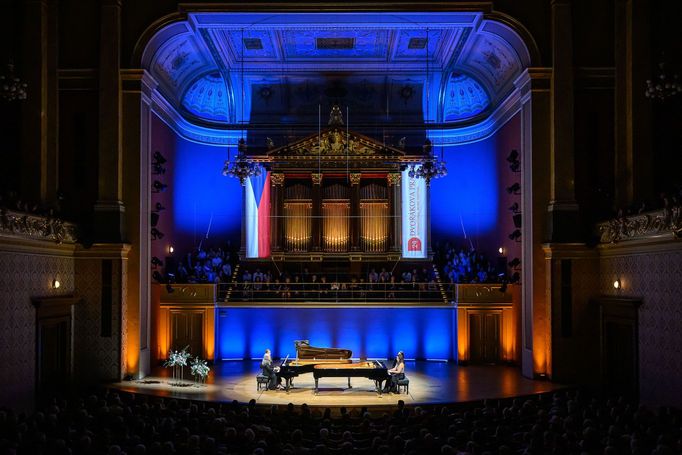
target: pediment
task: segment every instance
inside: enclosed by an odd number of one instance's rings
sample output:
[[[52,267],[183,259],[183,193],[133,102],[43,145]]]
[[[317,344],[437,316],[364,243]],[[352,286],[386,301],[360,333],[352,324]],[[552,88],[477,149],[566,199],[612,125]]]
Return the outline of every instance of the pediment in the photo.
[[[351,131],[347,131],[341,128],[334,127],[323,130],[319,135],[315,134],[267,152],[270,157],[315,156],[321,155],[331,158],[337,157],[345,159],[349,157],[369,157],[373,156],[390,157],[404,157],[404,152],[397,148],[385,145],[369,137]]]

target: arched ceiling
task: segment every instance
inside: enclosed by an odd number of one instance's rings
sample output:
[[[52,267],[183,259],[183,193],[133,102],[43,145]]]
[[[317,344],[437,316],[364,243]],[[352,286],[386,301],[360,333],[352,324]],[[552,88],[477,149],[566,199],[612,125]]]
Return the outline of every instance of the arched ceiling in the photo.
[[[318,106],[334,102],[349,106],[357,122],[372,122],[379,118],[415,122],[460,122],[489,115],[513,90],[513,82],[530,61],[528,51],[518,35],[504,24],[485,19],[482,13],[468,12],[434,13],[235,13],[189,13],[187,20],[169,25],[157,32],[147,46],[142,59],[143,65],[158,83],[157,91],[182,120],[209,128],[220,125],[261,122],[316,122]]]

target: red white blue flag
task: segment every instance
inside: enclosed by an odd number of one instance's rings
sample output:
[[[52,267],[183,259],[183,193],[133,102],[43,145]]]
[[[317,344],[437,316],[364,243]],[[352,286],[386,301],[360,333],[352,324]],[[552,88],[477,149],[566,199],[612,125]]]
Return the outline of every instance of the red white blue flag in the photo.
[[[266,258],[270,256],[270,172],[262,172],[260,176],[248,177],[245,189],[246,252],[247,258]]]

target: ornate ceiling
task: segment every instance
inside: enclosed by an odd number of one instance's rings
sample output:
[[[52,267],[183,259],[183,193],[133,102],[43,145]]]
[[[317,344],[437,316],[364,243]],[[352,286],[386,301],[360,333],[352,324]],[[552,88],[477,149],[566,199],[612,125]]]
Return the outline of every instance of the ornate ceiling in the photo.
[[[455,13],[190,13],[186,21],[173,23],[158,32],[149,43],[143,56],[143,64],[158,83],[158,91],[184,121],[204,126],[261,122],[311,122],[317,118],[317,106],[337,102],[364,116],[360,121],[371,122],[378,118],[416,122],[459,122],[491,114],[513,89],[513,81],[529,63],[530,57],[521,39],[508,26],[484,18],[482,13],[463,12]]]

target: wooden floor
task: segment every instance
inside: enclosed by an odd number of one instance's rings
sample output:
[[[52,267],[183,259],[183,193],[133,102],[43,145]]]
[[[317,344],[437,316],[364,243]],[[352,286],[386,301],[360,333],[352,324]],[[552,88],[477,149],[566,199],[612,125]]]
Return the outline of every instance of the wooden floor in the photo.
[[[331,407],[348,406],[384,406],[394,404],[403,399],[407,405],[466,402],[490,398],[501,398],[542,393],[558,389],[565,386],[545,381],[532,380],[522,377],[518,368],[505,366],[459,366],[453,363],[418,361],[406,361],[406,375],[410,381],[409,393],[378,395],[374,390],[374,382],[364,378],[351,378],[352,389],[347,389],[347,378],[320,378],[319,383],[319,394],[314,395],[314,380],[312,374],[302,375],[294,379],[294,387],[290,392],[280,391],[257,391],[255,377],[259,370],[260,361],[228,361],[215,365],[206,385],[198,385],[189,380],[174,383],[168,376],[168,371],[162,368],[142,380],[125,381],[113,384],[113,388],[132,392],[179,398],[222,402],[235,400],[246,403],[253,398],[260,404],[289,404]],[[189,369],[185,368],[185,374],[189,377]]]

